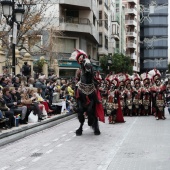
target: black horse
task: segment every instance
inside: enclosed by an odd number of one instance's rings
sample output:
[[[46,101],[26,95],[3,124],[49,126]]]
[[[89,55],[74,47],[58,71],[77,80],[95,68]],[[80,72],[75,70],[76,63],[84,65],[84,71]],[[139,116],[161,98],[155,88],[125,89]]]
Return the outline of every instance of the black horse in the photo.
[[[100,135],[100,132],[98,124],[98,119],[95,112],[96,106],[97,98],[95,90],[96,90],[95,85],[94,77],[93,72],[92,65],[89,59],[85,58],[81,64],[81,73],[80,80],[77,85],[78,85],[78,95],[77,99],[78,109],[78,117],[80,124],[79,130],[78,128],[76,131],[76,135],[78,136],[82,135],[83,127],[85,120],[84,113],[86,112],[88,119],[88,125],[92,127],[95,135]]]

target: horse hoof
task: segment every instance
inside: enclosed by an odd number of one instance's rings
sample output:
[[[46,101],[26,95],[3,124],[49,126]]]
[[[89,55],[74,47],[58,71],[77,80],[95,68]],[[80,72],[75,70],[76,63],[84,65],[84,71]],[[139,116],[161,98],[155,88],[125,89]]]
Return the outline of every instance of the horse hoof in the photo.
[[[82,131],[80,130],[76,130],[76,136],[81,136],[82,135]]]
[[[96,135],[100,135],[102,133],[99,131],[95,131],[94,134]]]

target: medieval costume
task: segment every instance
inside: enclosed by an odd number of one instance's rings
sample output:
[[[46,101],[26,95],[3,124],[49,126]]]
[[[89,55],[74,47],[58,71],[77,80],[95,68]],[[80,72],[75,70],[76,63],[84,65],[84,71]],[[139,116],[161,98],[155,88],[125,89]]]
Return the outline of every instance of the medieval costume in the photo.
[[[131,79],[130,75],[126,74],[125,77],[126,75],[125,86],[124,96],[125,106],[125,110],[124,114],[128,116],[132,116],[133,112],[132,114],[132,102],[133,96],[132,98],[133,94],[133,90],[131,84]]]
[[[142,106],[141,115],[150,115],[151,113],[151,98],[150,83],[150,77],[148,73],[143,73],[142,75],[141,73],[141,78],[143,82],[143,86],[141,92]]]
[[[139,115],[140,117],[141,111],[141,86],[140,77],[136,72],[133,76],[133,80],[134,84],[132,95],[132,111],[133,113],[131,114],[135,115]]]
[[[166,88],[165,84],[162,84],[161,82],[161,78],[160,80],[161,75],[159,71],[160,70],[154,69],[150,71],[149,74],[152,75],[153,86],[151,87],[152,97],[153,100],[152,101],[154,105],[155,109],[156,107],[155,114],[156,120],[163,119],[164,121],[165,117],[164,115],[165,99],[165,94]]]
[[[166,106],[168,107],[168,111],[170,115],[170,83],[167,83],[166,88]]]

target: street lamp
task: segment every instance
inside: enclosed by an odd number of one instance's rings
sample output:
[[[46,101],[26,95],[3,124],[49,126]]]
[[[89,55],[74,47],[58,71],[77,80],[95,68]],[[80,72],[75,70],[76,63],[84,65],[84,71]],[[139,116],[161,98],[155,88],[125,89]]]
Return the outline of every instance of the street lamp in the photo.
[[[3,13],[3,15],[6,19],[7,24],[12,28],[12,71],[15,76],[15,68],[16,64],[15,53],[15,49],[17,34],[17,29],[19,29],[21,24],[22,24],[25,10],[24,11],[23,5],[23,1],[25,0],[18,0],[17,4],[15,0],[1,0],[2,9]]]

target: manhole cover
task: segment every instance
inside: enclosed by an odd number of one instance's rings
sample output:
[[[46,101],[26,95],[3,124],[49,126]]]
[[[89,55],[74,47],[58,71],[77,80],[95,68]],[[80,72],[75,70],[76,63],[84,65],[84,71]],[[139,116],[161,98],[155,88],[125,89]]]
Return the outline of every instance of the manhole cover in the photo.
[[[30,156],[33,157],[38,157],[42,155],[44,153],[34,153]]]

